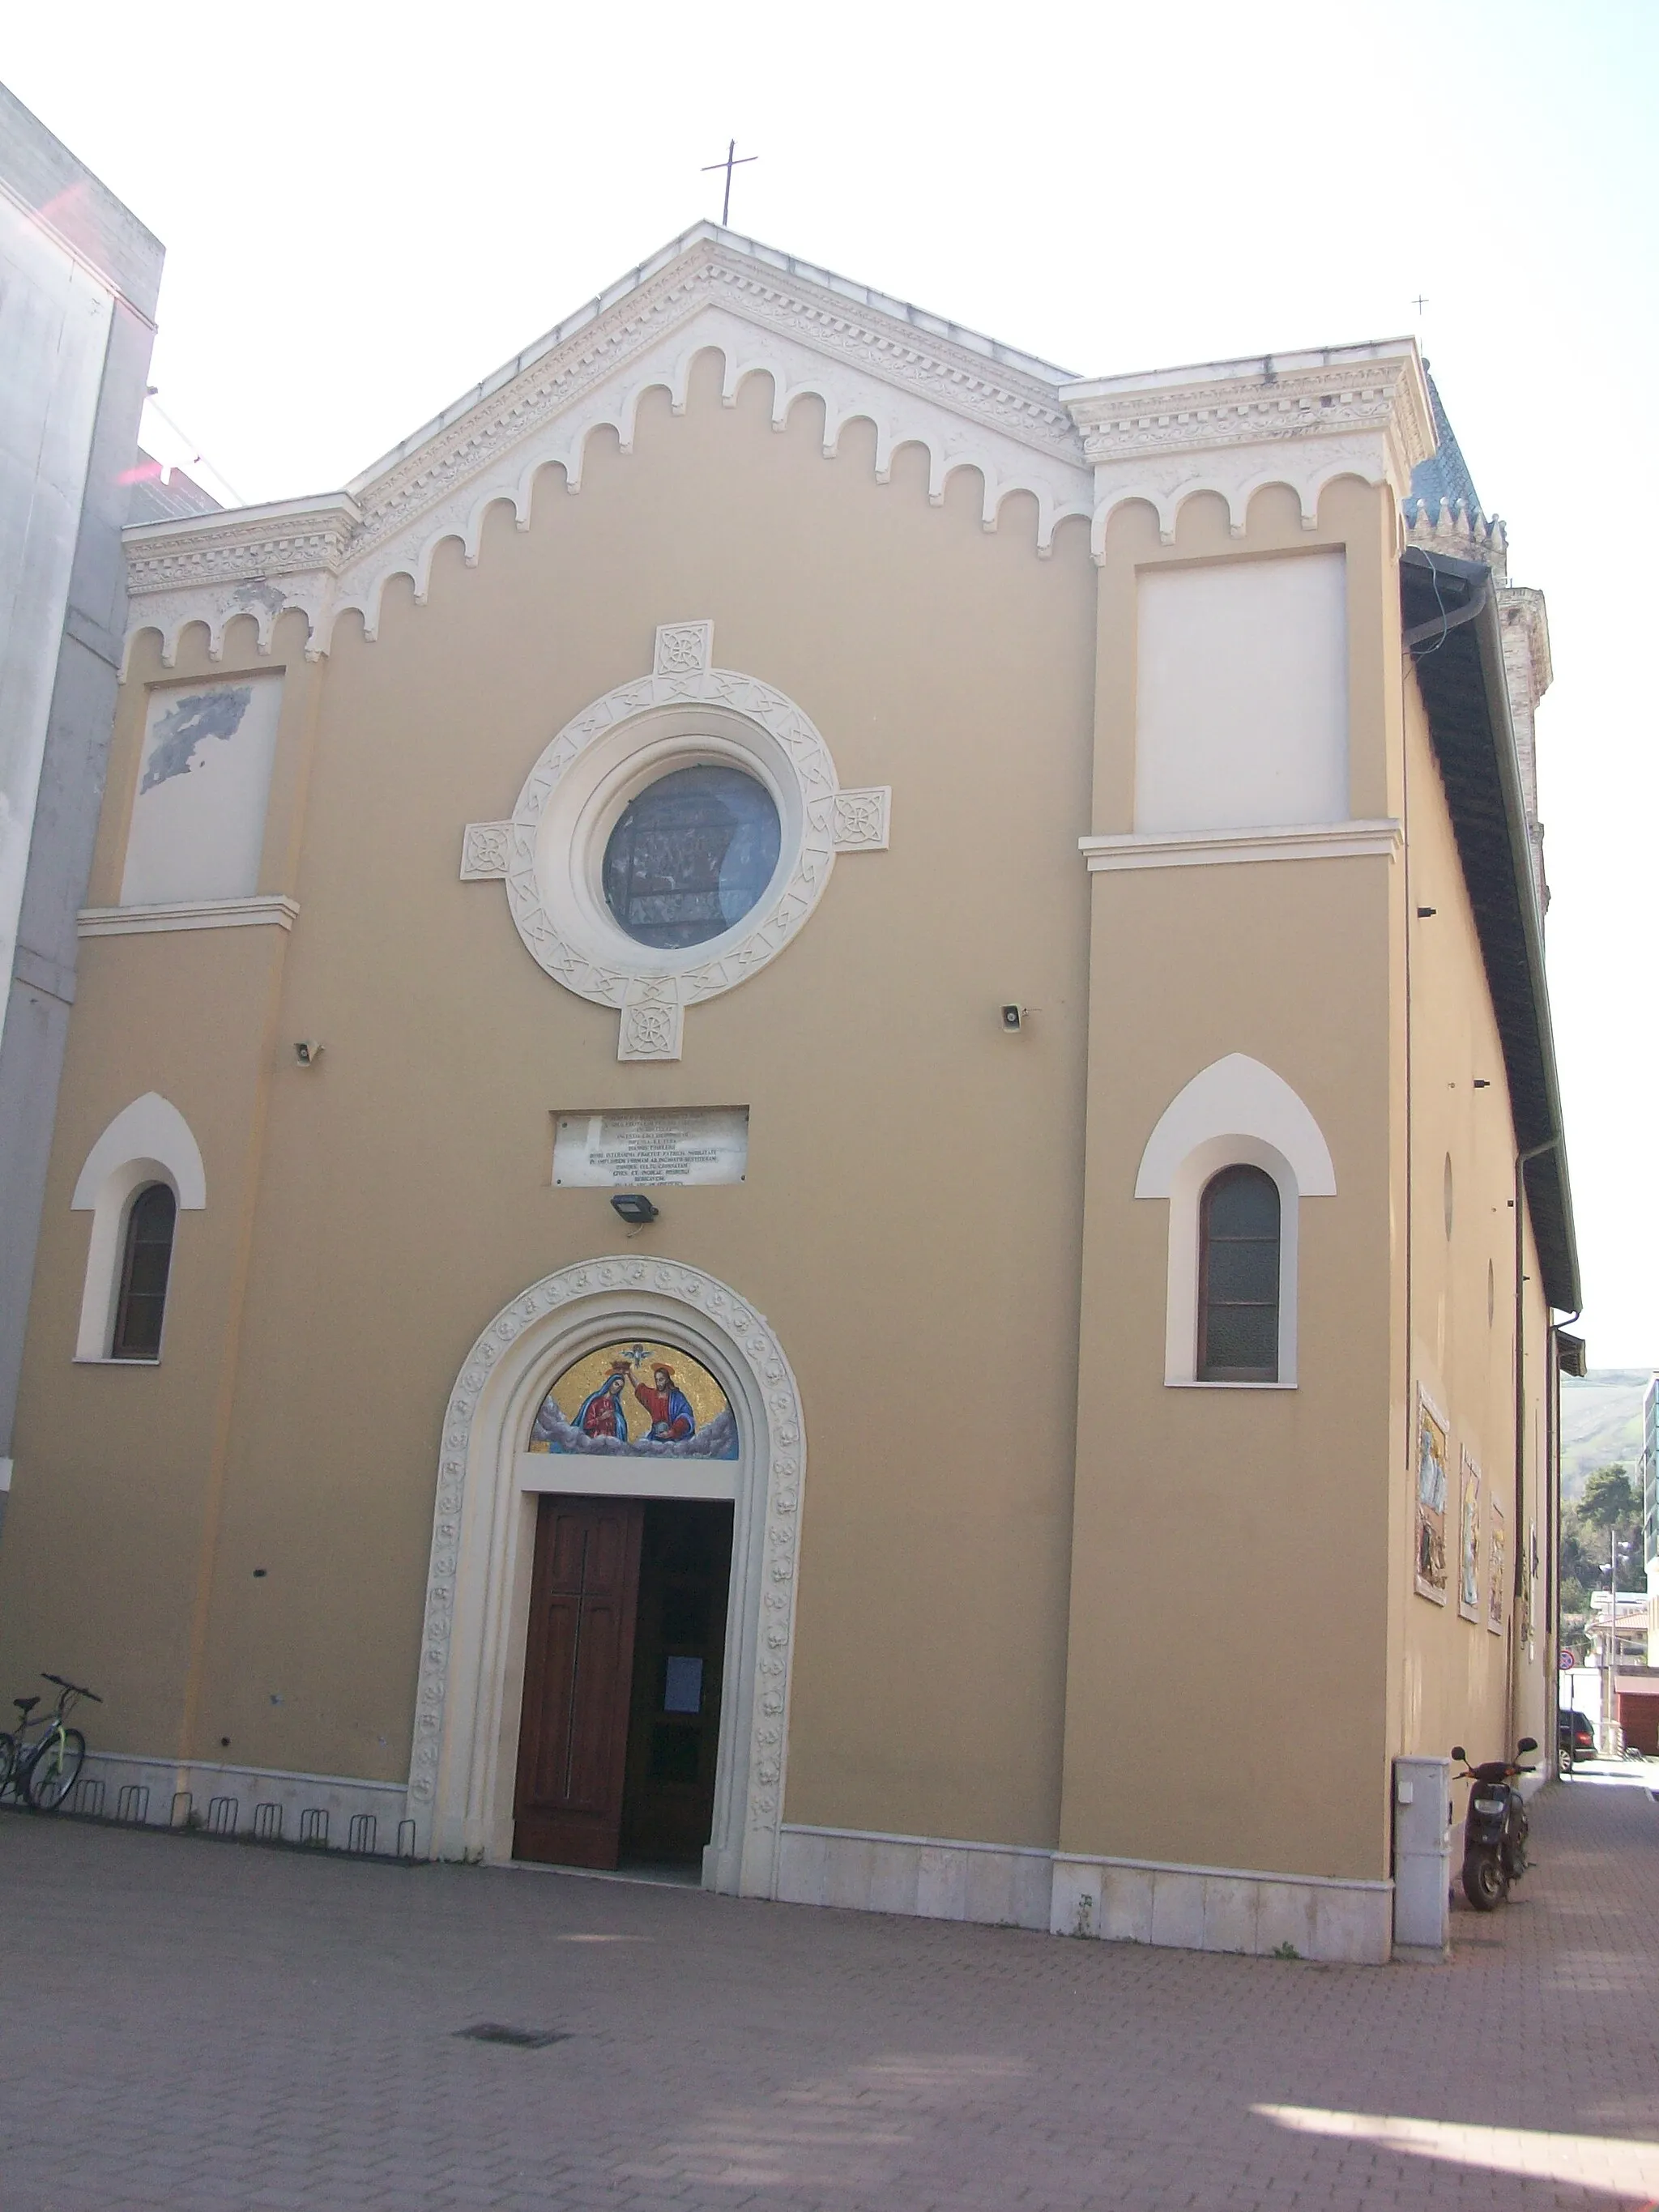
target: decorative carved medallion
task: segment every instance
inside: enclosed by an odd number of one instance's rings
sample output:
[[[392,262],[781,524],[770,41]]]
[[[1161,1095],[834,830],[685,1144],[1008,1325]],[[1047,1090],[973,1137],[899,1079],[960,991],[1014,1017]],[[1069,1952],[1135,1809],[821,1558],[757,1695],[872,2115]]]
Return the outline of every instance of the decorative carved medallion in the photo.
[[[510,866],[510,822],[468,823],[465,833],[460,874],[462,880],[504,879]]]
[[[889,842],[889,821],[891,793],[890,786],[837,792],[834,810],[834,839],[836,850],[886,850]]]
[[[710,666],[713,647],[713,621],[701,621],[693,623],[662,625],[657,629],[653,673],[659,677],[705,674]]]
[[[622,1009],[617,1054],[620,1060],[677,1060],[681,1057],[684,1012],[672,979],[647,979],[631,991]]]

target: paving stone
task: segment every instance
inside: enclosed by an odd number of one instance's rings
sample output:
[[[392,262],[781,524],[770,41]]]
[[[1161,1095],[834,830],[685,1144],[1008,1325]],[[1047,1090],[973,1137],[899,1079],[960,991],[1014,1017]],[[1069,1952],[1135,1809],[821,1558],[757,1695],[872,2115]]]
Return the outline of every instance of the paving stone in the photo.
[[[8,2212],[1540,2212],[1635,2199],[1279,2125],[1253,2108],[1272,2106],[1659,2142],[1659,1809],[1611,1777],[1554,1788],[1533,1808],[1539,1865],[1503,1912],[1454,1915],[1455,1960],[1444,1968],[1346,1968],[1054,1939],[1022,1930],[732,1901],[685,1890],[471,1869],[368,1867],[12,1814],[0,1815],[0,1882],[9,1923],[0,2016],[0,2199]],[[532,2051],[457,2039],[477,2020],[567,2031],[571,2039]]]

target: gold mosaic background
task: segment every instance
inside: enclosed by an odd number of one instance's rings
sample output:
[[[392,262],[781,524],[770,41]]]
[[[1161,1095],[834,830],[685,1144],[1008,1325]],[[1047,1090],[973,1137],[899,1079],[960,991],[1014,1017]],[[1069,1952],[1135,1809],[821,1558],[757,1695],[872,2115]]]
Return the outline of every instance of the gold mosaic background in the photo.
[[[651,1368],[659,1359],[673,1370],[674,1382],[690,1401],[700,1432],[728,1405],[726,1395],[714,1376],[682,1350],[664,1344],[636,1341],[612,1343],[586,1356],[561,1374],[548,1394],[565,1422],[573,1423],[584,1398],[604,1384],[616,1360],[629,1358],[634,1369],[623,1394],[630,1444],[647,1436],[650,1418],[632,1394],[634,1382],[652,1382]],[[530,1450],[549,1450],[547,1443],[532,1438]]]

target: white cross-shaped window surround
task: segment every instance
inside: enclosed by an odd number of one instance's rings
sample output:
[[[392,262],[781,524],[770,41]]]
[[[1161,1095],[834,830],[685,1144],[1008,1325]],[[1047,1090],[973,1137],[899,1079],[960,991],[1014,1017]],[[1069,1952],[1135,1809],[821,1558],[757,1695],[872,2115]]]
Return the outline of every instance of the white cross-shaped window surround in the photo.
[[[681,1056],[685,1008],[745,981],[793,939],[822,896],[838,853],[888,848],[891,787],[842,789],[824,738],[796,702],[760,678],[713,665],[714,622],[706,619],[665,623],[657,628],[652,672],[610,691],[565,724],[532,766],[508,820],[468,823],[463,841],[461,878],[504,881],[513,919],[526,947],[550,976],[581,997],[619,1010],[618,1059],[671,1061]],[[605,836],[629,796],[675,768],[706,759],[727,761],[764,783],[779,807],[781,862],[762,901],[720,938],[676,951],[641,945],[623,933],[605,906],[599,877]]]

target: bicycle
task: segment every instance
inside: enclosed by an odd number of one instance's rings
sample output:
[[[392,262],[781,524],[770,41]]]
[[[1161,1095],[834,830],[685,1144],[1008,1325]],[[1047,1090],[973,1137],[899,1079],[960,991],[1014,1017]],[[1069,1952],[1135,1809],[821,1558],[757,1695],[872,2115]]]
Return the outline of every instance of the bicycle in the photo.
[[[81,1730],[65,1726],[65,1716],[81,1698],[101,1704],[99,1695],[51,1673],[41,1677],[59,1689],[54,1712],[31,1721],[31,1711],[40,1701],[38,1695],[13,1699],[20,1716],[15,1735],[0,1731],[0,1796],[9,1788],[15,1800],[43,1813],[58,1810],[76,1785],[86,1753],[86,1741]],[[32,1744],[26,1739],[33,1728],[44,1731]]]

